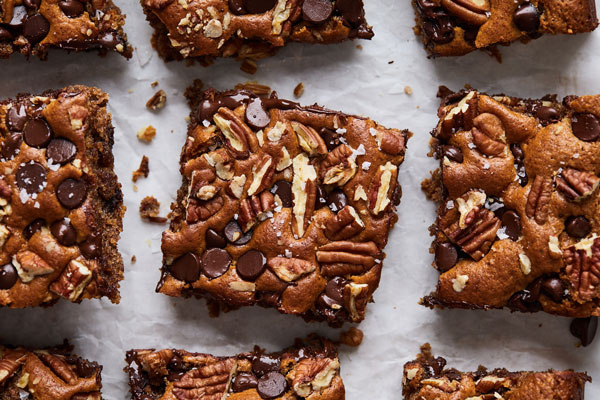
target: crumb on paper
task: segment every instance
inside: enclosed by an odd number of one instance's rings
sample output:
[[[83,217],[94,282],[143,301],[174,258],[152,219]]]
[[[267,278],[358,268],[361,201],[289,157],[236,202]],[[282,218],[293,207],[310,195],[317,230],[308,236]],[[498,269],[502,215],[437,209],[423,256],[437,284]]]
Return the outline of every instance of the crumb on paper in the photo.
[[[293,93],[296,98],[298,98],[302,96],[304,92],[304,85],[301,81],[294,89]]]
[[[165,106],[167,99],[167,98],[166,94],[164,90],[159,90],[148,100],[146,104],[146,108],[151,109],[149,110],[156,111],[161,109]]]
[[[359,328],[352,327],[345,331],[341,332],[339,338],[339,342],[348,346],[355,347],[359,346],[362,342],[364,334]]]
[[[271,88],[269,86],[261,84],[255,81],[246,81],[248,82],[236,84],[235,87],[236,90],[247,90],[260,97],[264,97],[268,96],[271,92]]]
[[[148,143],[150,143],[156,135],[156,129],[151,125],[141,129],[137,132],[137,136],[139,140],[144,141]]]
[[[255,61],[251,60],[244,60],[240,68],[242,71],[252,75],[256,73],[258,69],[257,64]]]
[[[128,93],[131,94],[135,91],[133,90],[135,89],[131,88],[129,90],[128,88]]]
[[[168,219],[164,217],[159,217],[160,208],[160,204],[156,198],[152,196],[147,196],[143,198],[140,204],[139,211],[141,218],[150,222],[159,223],[165,223]]]
[[[155,81],[151,83],[151,87],[154,88],[156,88],[159,84],[159,83],[156,79]]]
[[[360,50],[364,49],[362,48],[364,47],[360,44],[356,45],[356,48]]]
[[[134,184],[133,186],[133,190],[134,192],[138,192],[138,186]]]
[[[137,182],[138,179],[142,177],[147,178],[149,173],[149,160],[147,156],[143,155],[140,165],[136,171],[133,171],[132,178],[132,182]]]
[[[408,85],[407,84],[404,88],[404,93],[408,95],[412,95],[413,93],[412,87]]]
[[[390,60],[389,62],[388,60],[388,64],[393,64],[394,62],[394,60]]]
[[[131,263],[134,264],[136,261],[137,260],[135,255],[132,255],[131,259]]]

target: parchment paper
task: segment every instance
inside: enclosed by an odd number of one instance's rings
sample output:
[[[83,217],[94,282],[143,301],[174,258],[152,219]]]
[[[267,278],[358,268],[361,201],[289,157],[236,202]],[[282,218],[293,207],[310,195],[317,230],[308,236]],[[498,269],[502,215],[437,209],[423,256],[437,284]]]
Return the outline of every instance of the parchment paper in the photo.
[[[159,198],[165,216],[180,184],[178,157],[185,137],[188,108],[182,93],[196,77],[219,89],[232,88],[236,83],[254,79],[275,89],[281,97],[293,99],[292,90],[301,81],[307,87],[300,101],[305,104],[318,103],[333,109],[366,115],[389,127],[410,128],[414,133],[399,175],[403,190],[398,222],[390,237],[381,282],[361,328],[366,335],[360,348],[341,347],[342,372],[349,399],[400,399],[402,364],[415,356],[421,344],[431,342],[434,352],[447,358],[453,367],[473,370],[479,365],[528,370],[572,368],[588,372],[599,383],[588,385],[587,399],[600,399],[600,338],[587,348],[576,348],[577,340],[568,333],[569,319],[543,314],[513,314],[502,311],[432,311],[416,304],[420,297],[434,289],[437,273],[431,266],[429,226],[434,220],[434,207],[420,191],[420,183],[437,164],[426,157],[430,130],[435,126],[438,101],[435,96],[439,83],[457,89],[467,83],[487,92],[536,97],[549,93],[568,94],[599,94],[600,31],[590,35],[544,37],[525,46],[519,43],[502,49],[503,64],[481,52],[454,59],[427,59],[421,41],[413,35],[413,12],[407,0],[366,0],[366,14],[376,33],[373,40],[326,46],[290,45],[274,57],[260,61],[258,74],[251,76],[239,70],[238,62],[223,59],[208,68],[163,62],[149,45],[151,31],[136,0],[115,0],[127,15],[126,31],[137,50],[129,62],[114,54],[102,59],[90,54],[69,54],[53,51],[47,63],[16,56],[8,61],[0,61],[0,98],[13,97],[18,91],[35,93],[72,84],[96,85],[111,94],[110,107],[115,127],[115,163],[128,206],[120,247],[126,266],[119,306],[104,300],[85,301],[79,305],[62,301],[51,309],[0,310],[0,341],[41,347],[59,343],[70,337],[80,355],[103,364],[103,392],[106,399],[129,399],[124,368],[124,352],[131,348],[172,347],[224,355],[250,350],[255,343],[274,351],[291,344],[294,338],[316,331],[336,339],[340,331],[257,307],[222,314],[218,319],[209,318],[204,301],[175,299],[154,292],[161,262],[160,235],[165,226],[141,222],[138,212],[139,201],[148,194]],[[155,91],[149,84],[157,79],[168,95],[167,106],[157,114],[145,110],[145,103]],[[144,153],[150,157],[150,176],[137,182],[139,190],[134,192],[131,176]],[[135,132],[150,123],[159,131],[152,144],[139,143]],[[406,84],[413,89],[413,95],[404,94]],[[132,255],[137,256],[136,264],[129,263]]]

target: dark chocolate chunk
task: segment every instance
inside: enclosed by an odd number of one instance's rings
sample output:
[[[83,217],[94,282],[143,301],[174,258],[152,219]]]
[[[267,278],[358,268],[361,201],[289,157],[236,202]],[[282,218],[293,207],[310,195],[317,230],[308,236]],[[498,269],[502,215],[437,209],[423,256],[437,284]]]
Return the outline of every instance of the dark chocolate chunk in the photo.
[[[230,0],[228,1],[229,9],[233,14],[237,15],[241,15],[246,14],[246,10],[244,6],[243,0]]]
[[[206,246],[208,248],[222,248],[226,247],[227,243],[224,237],[212,228],[209,228],[206,232],[205,236]]]
[[[445,272],[449,270],[457,263],[458,259],[458,252],[456,248],[452,243],[448,242],[444,242],[442,243],[438,243],[435,247],[435,262],[437,267],[441,272]]]
[[[505,229],[505,233],[511,240],[516,241],[518,240],[521,233],[521,221],[519,216],[516,212],[512,210],[507,210],[509,211],[504,212],[502,216],[502,225]]]
[[[317,185],[317,188],[315,204],[315,210],[317,210],[327,206],[327,193],[323,186],[321,185]]]
[[[0,290],[7,290],[13,287],[16,282],[17,282],[18,276],[17,272],[13,265],[9,263],[4,265],[0,268]]]
[[[22,132],[27,121],[27,116],[25,107],[22,105],[18,106],[14,104],[9,110],[6,117],[6,122],[7,126],[11,131],[16,132]]]
[[[263,101],[259,98],[255,98],[250,101],[247,106],[245,113],[245,118],[248,124],[252,128],[256,130],[264,129],[270,122],[270,116],[263,106]]]
[[[441,147],[442,153],[442,157],[446,157],[450,160],[458,163],[462,163],[464,159],[462,151],[459,147],[451,145],[444,145]]]
[[[33,161],[19,167],[16,174],[16,181],[18,188],[25,190],[29,194],[35,194],[41,192],[45,186],[47,173],[46,169],[39,163]]]
[[[335,189],[328,194],[327,199],[327,203],[330,209],[334,212],[340,211],[343,208],[348,204],[348,200],[344,192],[340,189]]]
[[[23,132],[23,136],[25,143],[32,147],[40,148],[46,146],[50,141],[52,137],[52,131],[46,121],[42,119],[29,119],[25,125]]]
[[[522,187],[526,186],[528,182],[528,176],[526,172],[524,161],[524,153],[522,149],[519,144],[514,143],[510,145],[510,149],[513,155],[514,159],[514,163],[516,170],[517,176],[519,183]]]
[[[454,38],[455,35],[454,30],[454,25],[448,17],[440,17],[435,20],[428,19],[424,21],[422,25],[426,36],[434,42],[438,44],[445,44],[451,42]]]
[[[269,372],[261,377],[258,381],[257,390],[260,396],[264,399],[273,399],[283,395],[287,388],[287,382],[285,378],[281,373],[277,372]]]
[[[592,226],[589,220],[584,216],[576,216],[574,217],[570,217],[566,220],[565,227],[566,231],[571,237],[578,238],[583,238],[587,236],[592,230]]]
[[[83,255],[88,259],[93,259],[97,258],[101,256],[101,238],[96,235],[90,235],[86,240],[79,245],[80,250]]]
[[[235,245],[243,245],[249,242],[252,236],[252,231],[247,231],[249,232],[244,233],[236,220],[232,220],[225,226],[224,231],[225,238],[231,243]]]
[[[67,178],[59,184],[56,193],[57,197],[59,201],[65,208],[69,209],[73,209],[79,207],[84,201],[87,195],[87,189],[86,185],[83,181],[71,178]]]
[[[51,140],[47,147],[46,154],[47,159],[52,160],[52,163],[64,164],[72,161],[78,151],[74,143],[66,139],[60,138],[56,138]]]
[[[37,13],[27,17],[23,24],[23,35],[32,43],[36,44],[44,39],[48,33],[50,28],[50,25],[48,21],[43,15]]]
[[[84,6],[80,1],[76,0],[63,0],[58,3],[60,8],[66,16],[72,18],[76,18],[83,14],[84,10]]]
[[[6,42],[11,41],[13,37],[9,30],[0,26],[0,42]]]
[[[256,376],[261,377],[265,374],[270,372],[279,371],[281,362],[281,360],[278,356],[261,354],[254,357],[252,364],[252,370]]]
[[[37,219],[32,222],[24,229],[23,234],[26,240],[28,240],[46,224],[45,220],[41,219]]]
[[[258,278],[264,271],[266,267],[266,257],[260,251],[252,249],[245,253],[239,258],[237,262],[236,267],[238,274],[242,279],[252,281]]]
[[[593,114],[589,113],[576,113],[571,117],[571,122],[573,133],[578,138],[583,141],[589,142],[598,140],[600,137],[600,119]]]
[[[41,4],[41,0],[24,0],[23,3],[27,8],[35,10],[39,9],[39,8]]]
[[[21,144],[23,143],[22,134],[18,132],[15,132],[8,135],[5,139],[2,145],[2,156],[6,159],[11,159],[19,153]]]
[[[253,374],[245,372],[241,372],[235,376],[232,382],[232,388],[233,392],[241,392],[249,389],[256,388],[258,383],[257,379]]]
[[[324,141],[328,150],[333,151],[340,143],[339,138],[341,135],[337,133],[337,132],[327,128],[324,127],[319,130],[320,135]]]
[[[565,296],[566,295],[566,291],[564,283],[560,279],[556,277],[552,277],[547,279],[542,282],[542,291],[556,303],[560,303]]]
[[[539,27],[540,23],[540,19],[538,11],[532,3],[528,2],[524,2],[516,10],[514,15],[513,20],[518,29],[525,32],[529,33],[533,33],[537,31]]]
[[[293,203],[292,186],[290,182],[284,181],[277,181],[273,187],[274,191],[272,191],[273,194],[279,196],[280,200],[281,200],[282,206],[286,208],[293,207]]]
[[[556,108],[547,106],[538,106],[535,111],[536,117],[543,121],[548,122],[557,122],[560,118],[560,113]]]
[[[213,248],[208,250],[202,255],[201,262],[201,269],[203,274],[212,279],[216,278],[224,274],[228,269],[232,261],[231,257],[227,251],[223,249],[219,248]]]
[[[325,288],[325,295],[331,299],[336,303],[340,305],[344,304],[343,303],[343,294],[344,288],[346,284],[346,280],[341,277],[335,277],[329,280]]]
[[[350,24],[357,25],[361,23],[364,17],[363,12],[363,6],[361,0],[336,0],[335,5],[336,10],[342,15],[343,19],[350,23]]]
[[[321,24],[327,21],[330,17],[333,11],[333,3],[329,0],[304,0],[302,7],[302,16],[304,20],[316,24]]]
[[[587,318],[576,318],[571,322],[570,329],[572,335],[580,339],[583,346],[588,346],[593,340],[595,336],[597,330],[598,324],[598,317],[589,317]]]
[[[77,237],[77,233],[75,229],[71,223],[66,219],[62,219],[51,224],[50,229],[51,233],[57,240],[61,244],[65,246],[71,246],[75,244]]]
[[[259,14],[264,13],[274,8],[278,0],[243,0],[244,6],[248,13],[253,14]]]
[[[177,279],[187,282],[194,282],[199,279],[200,273],[200,263],[198,257],[193,253],[189,252],[177,258],[169,267],[169,272]]]

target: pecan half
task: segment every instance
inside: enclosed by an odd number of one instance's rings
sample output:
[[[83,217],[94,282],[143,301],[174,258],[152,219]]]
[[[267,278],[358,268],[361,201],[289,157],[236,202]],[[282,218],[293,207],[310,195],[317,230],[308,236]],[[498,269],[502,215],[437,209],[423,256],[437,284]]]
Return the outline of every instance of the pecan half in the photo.
[[[6,349],[4,353],[0,359],[0,384],[2,384],[16,372],[19,368],[22,360],[26,353],[21,350],[16,350]]]
[[[266,190],[259,194],[243,199],[240,203],[240,209],[238,221],[244,233],[249,231],[258,221],[262,221],[267,218],[269,212],[273,210],[275,206],[274,197],[270,191]]]
[[[291,258],[278,256],[270,259],[268,262],[269,269],[270,267],[280,279],[286,282],[291,282],[315,270],[316,268],[315,264],[306,260],[298,258]]]
[[[332,380],[338,373],[340,365],[338,359],[320,358],[307,358],[300,361],[287,377],[292,379],[292,389],[299,397],[308,398],[314,392],[318,393],[329,386]]]
[[[347,204],[342,210],[332,216],[325,224],[325,235],[332,240],[343,240],[348,239],[356,235],[364,229],[365,225],[354,208]]]
[[[327,148],[324,141],[314,128],[305,125],[299,122],[293,121],[291,123],[293,130],[296,134],[300,147],[305,151],[311,156],[327,154]]]
[[[54,272],[50,265],[44,261],[41,257],[30,251],[26,250],[16,254],[13,258],[13,264],[17,270],[18,274],[22,281],[26,283],[32,281],[35,277],[49,274]]]
[[[550,200],[552,193],[552,183],[551,179],[540,175],[537,175],[534,180],[529,193],[525,209],[527,217],[532,218],[540,225],[544,224],[547,220],[548,216],[548,209]]]
[[[248,189],[248,195],[250,196],[265,189],[265,188],[270,186],[270,182],[273,175],[275,171],[275,166],[271,156],[265,154],[262,159],[255,164],[252,168],[252,181]]]
[[[320,177],[324,184],[343,186],[355,175],[357,168],[356,164],[352,156],[353,153],[349,146],[341,144],[328,154],[326,158],[322,161],[320,171]]]
[[[397,177],[397,166],[388,161],[385,165],[379,167],[379,170],[371,185],[370,191],[368,196],[369,204],[369,208],[374,215],[377,215],[388,207],[391,203],[390,196],[393,192],[393,187]]]
[[[489,12],[491,8],[489,2],[485,0],[442,0],[441,3],[444,8],[461,20],[471,25],[479,26],[484,24],[488,19]]]
[[[78,378],[69,365],[65,361],[62,357],[53,354],[45,353],[38,354],[38,356],[52,371],[64,381],[70,385],[73,385],[77,382]]]
[[[91,281],[95,261],[92,261],[80,259],[75,259],[70,261],[57,280],[50,285],[50,291],[70,300],[71,301],[75,301],[80,297],[88,283]]]
[[[474,126],[472,130],[473,142],[480,152],[488,156],[497,156],[506,151],[505,134],[504,128],[500,119],[494,115],[489,113],[484,113],[477,116],[473,121]]]
[[[380,257],[380,252],[375,243],[371,242],[359,243],[347,241],[335,241],[319,247],[316,253],[317,260],[321,265],[321,271],[323,275],[328,277],[335,276],[355,275],[360,274],[370,269],[376,262],[376,258]]]
[[[225,141],[227,147],[235,158],[244,159],[248,157],[249,151],[248,137],[253,134],[249,127],[232,111],[226,108],[220,108],[218,112],[213,117],[214,122],[223,134]]]
[[[583,301],[591,301],[598,296],[598,288],[600,284],[600,237],[594,236],[590,238],[584,239],[563,251],[564,262],[567,265],[565,270],[573,287],[578,295],[579,299]]]
[[[189,199],[188,204],[186,210],[186,222],[190,224],[205,220],[215,214],[223,207],[224,203],[223,197],[219,196],[207,201],[199,200],[192,198]]]
[[[588,197],[597,189],[600,184],[600,178],[591,172],[568,168],[561,171],[561,172],[556,178],[556,188],[563,193],[566,198],[572,201],[578,202]]]
[[[292,209],[294,217],[292,227],[295,235],[300,238],[304,235],[305,231],[309,224],[314,210],[316,198],[316,182],[317,176],[315,168],[309,163],[309,159],[304,153],[300,153],[293,159],[293,172],[292,191],[294,204]]]
[[[200,367],[191,370],[185,373],[180,380],[173,383],[173,387],[172,394],[179,400],[192,400],[196,399],[217,400],[221,400],[228,390],[232,376],[237,366],[235,359],[229,358],[220,360],[216,358],[209,363]]]
[[[401,131],[387,129],[383,130],[377,130],[376,128],[374,135],[379,149],[388,154],[392,155],[396,155],[403,154],[405,150],[405,140],[404,136]]]

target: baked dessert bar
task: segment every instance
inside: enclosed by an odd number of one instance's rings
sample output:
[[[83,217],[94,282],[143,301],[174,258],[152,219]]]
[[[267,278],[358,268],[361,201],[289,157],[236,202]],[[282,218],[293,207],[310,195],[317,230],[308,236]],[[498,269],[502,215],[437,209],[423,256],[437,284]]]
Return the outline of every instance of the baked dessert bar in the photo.
[[[170,228],[163,234],[162,247],[164,258],[161,278],[156,291],[172,296],[194,296],[207,298],[210,304],[226,310],[254,304],[276,308],[283,313],[300,315],[309,320],[327,320],[330,324],[339,325],[344,321],[358,322],[364,318],[366,306],[378,285],[389,231],[397,219],[395,208],[400,199],[400,187],[397,182],[398,168],[403,160],[409,132],[385,128],[369,119],[345,114],[315,106],[303,107],[294,102],[278,99],[274,93],[263,98],[244,90],[220,92],[211,89],[203,92],[189,90],[192,109],[187,139],[181,154],[182,185],[172,209]]]
[[[576,0],[565,2],[550,0],[517,1],[505,0],[492,1],[488,0],[412,0],[416,13],[416,23],[415,32],[421,36],[430,55],[435,56],[460,56],[478,49],[485,50],[498,55],[497,45],[506,45],[518,40],[526,42],[546,34],[573,34],[593,31],[598,25],[594,0]]]
[[[433,152],[441,161],[440,171],[434,173],[434,179],[423,184],[429,195],[439,202],[438,215],[433,231],[435,239],[432,249],[435,253],[435,266],[440,273],[437,291],[422,300],[428,306],[471,308],[509,308],[516,311],[530,312],[541,311],[572,317],[600,316],[600,177],[600,96],[568,96],[561,103],[553,95],[537,100],[521,99],[502,95],[492,96],[469,89],[453,93],[442,87],[442,103],[438,112],[440,121],[433,131]]]
[[[83,298],[107,297],[113,302],[119,302],[119,283],[123,275],[123,263],[117,248],[117,241],[121,232],[124,210],[120,185],[113,170],[113,131],[110,114],[106,110],[108,96],[99,89],[83,86],[71,86],[60,90],[48,91],[39,95],[20,94],[15,100],[0,101],[0,305],[16,308],[52,304],[62,297],[77,303]]]
[[[128,43],[123,28],[125,17],[117,6],[110,0],[0,0],[0,58],[6,58],[15,52],[19,52],[27,56],[33,55],[45,59],[50,48],[55,48],[78,51],[96,50],[103,55],[110,51],[115,51],[128,58],[132,56],[132,48]]]
[[[530,371],[511,372],[505,369],[495,369],[490,371],[481,365],[476,372],[462,372],[452,368],[445,368],[446,360],[441,357],[433,357],[428,343],[421,348],[421,352],[416,359],[405,364],[403,378],[403,394],[405,400],[440,400],[463,399],[492,400],[542,399],[565,400],[583,400],[585,383],[591,382],[591,378],[584,373],[575,372],[571,370],[565,371],[528,372]]]
[[[356,38],[369,39],[373,36],[372,30],[365,20],[362,0],[216,0],[208,2],[202,2],[190,0],[141,0],[147,19],[155,30],[152,40],[153,45],[161,57],[166,60],[196,59],[206,66],[216,57],[236,57],[240,59],[257,59],[272,55],[279,48],[290,42],[317,43],[328,44]]]
[[[22,347],[13,347],[0,345],[0,398],[7,400],[19,400],[23,399],[42,400],[61,400],[65,399],[78,400],[101,400],[101,373],[102,367],[95,362],[88,361],[72,353],[73,348],[66,341],[63,345],[45,349],[33,350]]]
[[[340,366],[335,345],[327,340],[314,337],[305,342],[297,341],[295,345],[279,353],[266,353],[257,347],[250,353],[244,353],[229,357],[217,357],[207,354],[191,353],[184,350],[132,350],[127,353],[126,361],[132,400],[173,399],[188,399],[209,400],[214,399],[251,400],[283,398],[288,399],[314,399],[341,400],[345,398],[345,389],[339,372]]]

